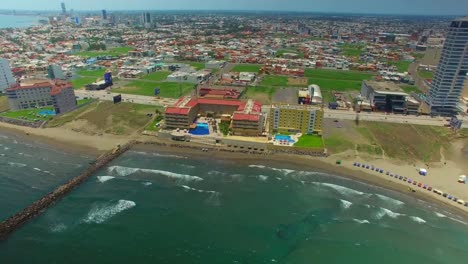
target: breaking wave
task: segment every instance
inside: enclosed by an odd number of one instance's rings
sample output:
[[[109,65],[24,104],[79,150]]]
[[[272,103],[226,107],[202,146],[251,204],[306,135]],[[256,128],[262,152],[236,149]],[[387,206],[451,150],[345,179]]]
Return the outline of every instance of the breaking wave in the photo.
[[[119,166],[112,166],[108,168],[108,172],[111,173],[115,173],[119,176],[123,177],[139,172],[157,174],[163,175],[170,178],[179,179],[189,181],[199,181],[203,180],[203,178],[196,176],[175,173],[167,171],[157,170],[148,169],[134,168]]]
[[[405,203],[396,199],[391,198],[383,195],[377,194],[373,194],[382,200],[396,206],[401,206],[405,204]]]
[[[13,162],[8,162],[8,165],[12,167],[17,167],[19,168],[28,166],[26,164]]]
[[[382,208],[382,206],[376,214],[375,213],[375,218],[378,219],[380,219],[384,217],[385,216],[387,216],[394,219],[400,216],[404,216],[404,214],[397,213],[385,208]]]
[[[144,182],[142,183],[144,186],[148,186],[152,185],[152,182]]]
[[[98,181],[102,183],[106,182],[115,178],[114,176],[97,176]]]
[[[218,171],[210,171],[206,174],[211,175],[221,176],[226,175],[226,173]]]
[[[422,224],[423,224],[427,222],[423,219],[415,216],[410,216],[410,217],[413,221],[417,223]]]
[[[347,209],[351,207],[352,203],[352,202],[346,200],[340,199],[341,205],[344,209]]]
[[[181,186],[181,187],[188,191],[193,191],[201,193],[219,194],[218,192],[214,191],[209,191],[197,189],[184,185]]]
[[[295,170],[287,169],[280,169],[272,167],[268,167],[263,165],[249,165],[248,167],[252,168],[267,169],[275,171],[282,172],[286,175],[291,173],[295,172]]]
[[[65,231],[67,228],[68,227],[64,224],[62,223],[58,223],[60,224],[53,225],[50,229],[51,232],[58,233]]]
[[[263,175],[258,175],[257,178],[261,181],[268,181],[266,180],[270,177],[269,176]]]
[[[360,224],[370,224],[370,222],[369,221],[365,219],[363,220],[358,219],[354,219],[352,220]]]
[[[87,216],[83,221],[86,223],[94,223],[99,224],[104,222],[115,215],[123,211],[134,207],[136,204],[135,202],[126,200],[119,200],[116,204],[112,205],[95,207],[96,208],[91,209]]]
[[[313,184],[321,186],[324,186],[335,190],[339,192],[340,194],[345,195],[363,195],[366,193],[349,188],[339,185],[337,185],[329,183],[313,182]]]
[[[443,218],[448,217],[446,215],[436,212],[435,211],[435,215],[441,218]]]
[[[167,154],[153,153],[149,152],[135,151],[131,151],[131,153],[133,153],[141,155],[149,155],[159,157],[177,158],[182,159],[187,159],[187,157],[175,155]]]

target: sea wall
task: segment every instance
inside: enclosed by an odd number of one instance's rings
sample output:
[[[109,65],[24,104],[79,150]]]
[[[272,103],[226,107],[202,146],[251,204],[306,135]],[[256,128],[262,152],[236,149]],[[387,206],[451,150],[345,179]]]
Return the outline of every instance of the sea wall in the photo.
[[[105,153],[96,159],[84,172],[68,181],[57,188],[53,191],[45,195],[28,207],[0,223],[0,240],[6,239],[8,235],[20,227],[28,221],[41,213],[46,209],[62,198],[86,180],[98,170],[102,168],[128,150],[138,142],[134,141],[130,141],[130,142],[110,152]]]

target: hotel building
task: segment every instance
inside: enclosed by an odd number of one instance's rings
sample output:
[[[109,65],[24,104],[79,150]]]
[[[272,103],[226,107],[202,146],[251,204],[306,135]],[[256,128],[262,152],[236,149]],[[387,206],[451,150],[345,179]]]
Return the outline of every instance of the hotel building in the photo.
[[[299,105],[277,104],[271,106],[269,121],[269,130],[270,134],[285,132],[292,133],[313,134],[317,134],[321,135],[322,131],[323,116],[324,114],[323,110],[320,108],[307,105]]]

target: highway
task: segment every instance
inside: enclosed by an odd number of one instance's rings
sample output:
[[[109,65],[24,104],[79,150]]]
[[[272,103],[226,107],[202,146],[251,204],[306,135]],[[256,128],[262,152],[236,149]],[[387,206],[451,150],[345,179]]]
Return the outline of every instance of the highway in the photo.
[[[437,117],[432,118],[429,116],[416,116],[410,115],[406,116],[402,115],[387,114],[381,113],[368,113],[362,112],[358,114],[354,111],[340,110],[333,110],[325,108],[324,111],[324,117],[329,119],[346,120],[356,120],[356,115],[359,115],[359,121],[380,122],[420,125],[443,126],[448,123],[445,118]],[[158,99],[156,97],[139,95],[121,94],[123,102],[128,102],[140,104],[160,106],[169,106],[176,103],[177,99],[164,98]],[[113,101],[113,96],[119,95],[119,93],[107,93],[107,91],[95,91],[75,90],[75,95],[80,98],[84,98],[86,97],[109,101]],[[463,128],[468,128],[468,118],[465,117],[463,123]]]

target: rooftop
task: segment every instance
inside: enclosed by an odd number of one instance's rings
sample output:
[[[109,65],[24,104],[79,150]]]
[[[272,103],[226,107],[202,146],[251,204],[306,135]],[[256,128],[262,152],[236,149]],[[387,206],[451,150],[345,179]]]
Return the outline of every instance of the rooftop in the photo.
[[[379,93],[396,94],[407,95],[399,86],[392,82],[387,82],[369,81],[364,81],[368,87],[372,88],[375,92]]]

